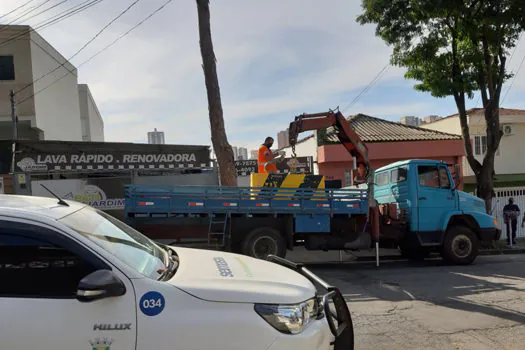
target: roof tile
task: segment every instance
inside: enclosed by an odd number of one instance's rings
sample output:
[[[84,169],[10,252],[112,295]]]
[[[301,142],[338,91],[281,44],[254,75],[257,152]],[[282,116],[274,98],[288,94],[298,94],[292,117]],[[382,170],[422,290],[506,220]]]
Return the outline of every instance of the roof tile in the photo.
[[[503,108],[499,107],[500,115],[521,115],[525,116],[525,110],[521,109],[509,109]],[[467,110],[466,111],[467,115],[476,115],[483,114],[484,112],[484,108],[472,108]],[[445,119],[456,117],[460,115],[457,113],[442,118],[433,122],[429,123],[426,123],[425,125],[434,123],[439,122]]]
[[[446,140],[456,140],[461,139],[460,135],[451,134],[402,124],[362,114],[358,114],[349,118],[349,121],[352,127],[364,142],[388,142],[411,141]],[[328,128],[327,137],[330,141],[338,141],[334,133],[332,128]]]

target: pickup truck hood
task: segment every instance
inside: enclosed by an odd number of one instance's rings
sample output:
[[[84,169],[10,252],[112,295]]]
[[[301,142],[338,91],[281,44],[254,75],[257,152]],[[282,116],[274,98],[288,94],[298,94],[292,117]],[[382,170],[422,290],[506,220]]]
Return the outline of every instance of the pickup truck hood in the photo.
[[[242,255],[216,251],[175,247],[171,247],[179,256],[180,264],[176,273],[169,283],[186,292],[198,298],[209,301],[220,302],[255,303],[288,304],[298,303],[314,297],[316,292],[315,286],[306,278],[293,270],[276,264]]]

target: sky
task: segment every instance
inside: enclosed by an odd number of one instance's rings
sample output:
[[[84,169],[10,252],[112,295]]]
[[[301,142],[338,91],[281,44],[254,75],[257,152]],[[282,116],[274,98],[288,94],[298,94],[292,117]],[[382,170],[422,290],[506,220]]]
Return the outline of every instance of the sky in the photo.
[[[297,114],[322,112],[338,107],[347,115],[362,113],[398,122],[401,116],[451,115],[457,112],[452,98],[438,99],[413,89],[414,82],[404,79],[404,68],[390,67],[378,82],[349,107],[351,103],[388,63],[391,51],[375,33],[374,25],[360,26],[355,19],[361,13],[360,0],[248,0],[211,1],[211,23],[226,129],[230,144],[255,150],[267,135],[275,137]],[[204,145],[211,145],[207,99],[199,45],[197,11],[195,0],[173,0],[164,9],[99,56],[80,68],[78,74],[79,83],[88,84],[104,120],[106,141],[147,143],[147,133],[155,128],[165,132],[166,143]],[[131,4],[132,0],[104,0],[85,11],[37,32],[66,57],[70,57],[108,23]],[[71,61],[73,65],[78,65],[142,20],[167,0],[141,0]],[[525,72],[521,71],[501,106],[507,108],[524,108]],[[85,0],[69,0],[53,9],[29,20],[22,19],[13,23],[34,25]],[[510,61],[510,69],[515,71],[525,54],[524,38]],[[0,16],[28,1],[24,0],[1,0]],[[9,23],[23,12],[16,12],[11,15],[0,18],[0,22]],[[63,2],[59,0],[48,0],[41,10]],[[480,107],[477,96],[467,107]],[[37,6],[46,0],[34,0],[29,6]]]

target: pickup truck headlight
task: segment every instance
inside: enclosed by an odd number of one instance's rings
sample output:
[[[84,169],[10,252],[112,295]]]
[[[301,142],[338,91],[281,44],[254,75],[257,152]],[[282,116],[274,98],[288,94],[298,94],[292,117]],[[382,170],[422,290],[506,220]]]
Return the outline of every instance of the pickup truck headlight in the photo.
[[[307,327],[311,320],[317,318],[319,309],[317,299],[313,298],[302,303],[291,305],[261,304],[255,304],[255,311],[262,317],[272,326],[279,331],[286,334],[299,334]]]

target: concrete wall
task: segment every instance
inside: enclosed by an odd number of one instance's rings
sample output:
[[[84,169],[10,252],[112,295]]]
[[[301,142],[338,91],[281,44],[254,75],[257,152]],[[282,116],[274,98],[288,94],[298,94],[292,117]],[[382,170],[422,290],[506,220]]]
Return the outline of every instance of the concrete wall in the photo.
[[[11,89],[18,91],[32,83],[33,79],[33,74],[30,51],[29,27],[25,26],[14,26],[7,28],[2,28],[0,35],[0,42],[5,43],[0,46],[0,56],[6,56],[13,55],[15,74],[15,81],[0,81],[0,121],[11,122],[11,107],[9,94]],[[17,113],[20,120],[31,120],[34,124],[35,109],[31,99],[17,106]],[[33,86],[29,87],[18,93],[15,100],[19,102],[33,94]],[[8,42],[9,40],[16,37],[18,39]]]
[[[432,130],[448,133],[454,134],[461,135],[461,128],[459,120],[459,117],[451,117],[447,118],[444,118],[435,122],[428,124],[424,124],[420,125],[420,127]]]
[[[104,123],[97,106],[87,84],[82,84],[78,85],[79,97],[79,101],[82,132],[82,139],[85,141],[104,142]]]
[[[512,125],[514,131],[513,135],[506,136],[502,136],[499,149],[495,157],[495,168],[496,174],[521,174],[525,173],[525,157],[523,157],[523,152],[525,143],[523,139],[525,136],[525,115],[521,116],[510,116],[500,115],[500,124],[508,124]],[[486,129],[484,117],[476,115],[470,118],[470,131],[473,146],[474,146],[474,136],[486,136]],[[474,175],[470,167],[465,159],[466,168],[465,176],[470,176]],[[478,161],[482,162],[484,155],[474,155]]]
[[[369,151],[371,167],[376,169],[399,160],[416,159],[432,159],[446,162],[462,166],[461,161],[464,155],[463,140],[442,140],[440,141],[427,141],[395,142],[367,143],[366,145]],[[345,170],[351,170],[353,166],[353,160],[346,150],[342,145],[329,145],[319,147],[318,154],[319,170],[321,174],[325,175],[327,180],[342,180],[344,184]]]
[[[77,76],[76,68],[66,62],[63,67],[57,68],[67,60],[56,51],[44,39],[34,32],[31,32],[31,48],[33,75],[36,80],[46,75],[34,84],[35,93],[36,127],[44,131],[45,140],[82,141]]]
[[[503,136],[500,142],[499,150],[496,154],[495,159],[495,168],[496,174],[521,174],[525,173],[525,159],[522,155],[523,151],[523,138],[525,135],[525,111],[523,115],[500,115],[500,125],[508,124],[512,125],[515,134],[508,136]],[[476,114],[469,116],[469,127],[472,146],[475,147],[475,136],[486,136],[486,126],[483,114]],[[423,125],[424,128],[451,133],[460,133],[459,117],[452,117],[427,125]],[[464,171],[463,176],[475,176],[465,157],[462,161]],[[475,157],[479,162],[483,162],[484,155],[475,155]]]

